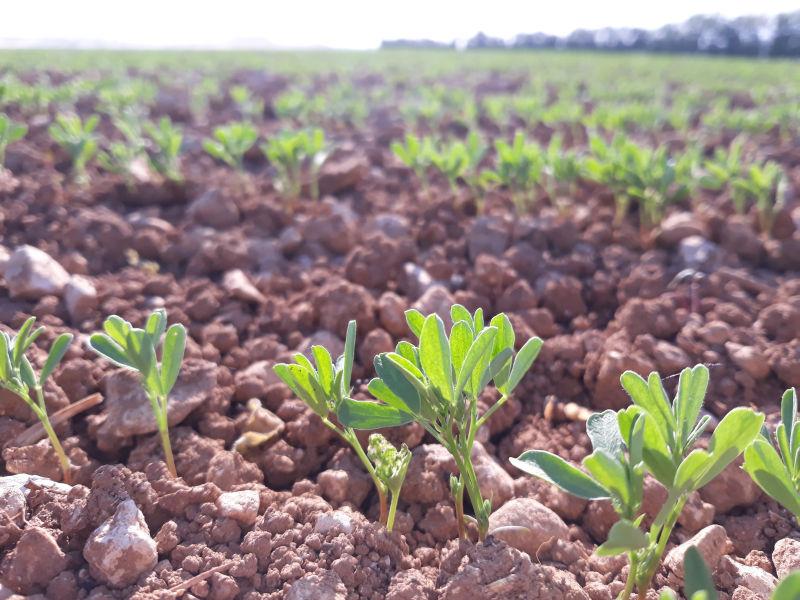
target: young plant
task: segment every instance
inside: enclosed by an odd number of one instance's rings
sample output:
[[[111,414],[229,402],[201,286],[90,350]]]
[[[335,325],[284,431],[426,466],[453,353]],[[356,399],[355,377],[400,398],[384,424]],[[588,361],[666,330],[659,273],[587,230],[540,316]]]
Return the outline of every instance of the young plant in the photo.
[[[442,318],[435,314],[426,316],[413,309],[405,312],[409,327],[419,341],[416,346],[407,341],[401,341],[394,352],[380,354],[373,359],[377,377],[369,383],[368,389],[381,403],[358,401],[345,397],[337,408],[339,420],[350,428],[366,430],[397,426],[416,421],[451,453],[458,468],[458,476],[451,476],[450,483],[454,500],[460,538],[465,539],[467,518],[476,523],[480,540],[486,537],[492,500],[483,498],[472,462],[472,453],[477,432],[507,400],[537,357],[542,345],[542,339],[532,338],[525,343],[514,359],[515,334],[509,318],[502,313],[497,315],[485,326],[481,308],[472,315],[461,304],[451,307],[452,327],[448,338]],[[491,380],[500,393],[500,398],[480,416],[477,399]],[[463,497],[466,489],[475,515],[474,519],[465,515]]]
[[[98,151],[98,143],[94,132],[99,122],[99,117],[95,115],[90,116],[84,123],[77,114],[67,114],[59,113],[48,129],[53,140],[63,148],[71,158],[72,164],[72,169],[75,179],[80,182],[85,182],[87,178],[86,167]]]
[[[255,98],[246,86],[241,85],[230,88],[230,96],[236,104],[243,119],[254,120],[262,118],[264,110],[264,101]]]
[[[4,113],[0,113],[0,169],[2,169],[5,163],[5,153],[8,145],[23,138],[26,134],[28,130],[27,125],[15,122]]]
[[[144,165],[145,143],[140,124],[140,116],[135,112],[120,110],[112,119],[116,129],[120,132],[124,141],[116,141],[111,143],[107,150],[101,150],[98,154],[98,161],[101,167],[109,172],[124,176],[129,185],[132,183],[134,172],[137,165]]]
[[[517,132],[511,145],[502,140],[496,140],[495,145],[497,156],[497,162],[494,170],[485,172],[483,176],[485,181],[501,185],[510,190],[518,214],[524,213],[535,201],[536,186],[540,182],[545,163],[545,158],[542,150],[536,143],[527,143],[523,132]]]
[[[345,399],[350,393],[350,385],[356,339],[356,321],[350,321],[347,328],[344,354],[334,362],[328,350],[318,345],[312,347],[313,363],[301,353],[294,354],[294,364],[279,363],[273,367],[275,373],[292,391],[301,400],[322,420],[323,424],[335,432],[352,447],[372,479],[379,497],[380,515],[380,522],[386,524],[388,517],[387,486],[379,476],[374,465],[363,449],[353,428],[344,423],[338,425],[332,419]]]
[[[592,415],[587,422],[587,431],[594,451],[582,461],[588,475],[554,454],[538,450],[527,451],[511,462],[521,470],[554,484],[570,494],[587,499],[609,499],[620,518],[610,530],[608,540],[597,549],[599,556],[627,553],[630,566],[629,576],[620,598],[627,600],[636,586],[640,598],[645,597],[676,522],[690,494],[707,484],[743,452],[758,434],[765,416],[746,408],[735,408],[722,419],[712,435],[707,450],[693,447],[710,422],[710,416],[700,417],[709,379],[708,369],[702,365],[682,370],[674,400],[670,403],[659,375],[653,371],[646,380],[634,372],[626,371],[621,377],[622,385],[634,404],[616,413],[610,410]],[[641,510],[645,471],[649,473],[667,489],[668,497],[646,534],[640,528],[644,515]]]
[[[258,137],[258,133],[252,125],[244,122],[237,122],[215,128],[212,139],[205,139],[202,146],[208,154],[232,167],[240,172],[244,172],[244,156],[254,145]]]
[[[433,145],[430,139],[426,137],[421,139],[412,134],[406,134],[404,143],[398,142],[393,142],[391,146],[392,151],[406,166],[412,170],[419,181],[424,193],[427,194],[429,188],[427,171],[432,164],[432,156],[434,153]]]
[[[0,386],[20,397],[39,419],[58,458],[62,472],[62,478],[65,483],[71,483],[71,471],[70,462],[49,420],[43,391],[46,381],[61,361],[73,338],[72,334],[66,333],[59,335],[51,346],[45,363],[37,378],[31,364],[25,353],[44,330],[44,326],[34,330],[35,317],[30,317],[25,322],[17,334],[12,338],[0,330]]]
[[[762,165],[751,165],[747,171],[732,181],[732,197],[737,213],[744,214],[749,200],[754,202],[758,213],[761,230],[766,234],[771,231],[775,213],[775,207],[782,202],[782,182],[784,178],[784,173],[782,167],[774,161],[769,161]]]
[[[545,187],[551,202],[557,204],[563,202],[562,198],[571,196],[575,183],[580,177],[583,171],[582,159],[575,153],[563,150],[563,141],[560,135],[554,135],[545,151]]]
[[[177,476],[169,435],[168,411],[168,398],[179,376],[185,350],[186,330],[182,324],[174,324],[167,328],[167,317],[165,309],[158,309],[149,316],[143,329],[133,327],[130,323],[115,315],[108,317],[103,324],[104,333],[94,333],[89,340],[89,345],[97,353],[116,365],[139,373],[142,387],[150,402],[158,429],[168,469],[173,478]],[[158,361],[159,347],[161,362]]]
[[[178,182],[182,180],[179,157],[183,136],[181,129],[173,124],[169,117],[161,117],[158,126],[150,122],[143,124],[153,146],[149,155],[149,163],[155,171],[164,177],[172,181]]]
[[[796,521],[800,524],[800,419],[798,419],[798,402],[797,393],[794,388],[790,388],[783,394],[781,404],[781,420],[774,433],[774,446],[768,430],[764,429],[761,433],[745,451],[743,468],[763,491],[793,514]]]
[[[261,145],[261,149],[268,160],[277,170],[278,174],[277,186],[279,191],[291,199],[296,199],[301,195],[304,175],[308,176],[311,197],[315,200],[319,198],[318,177],[320,168],[328,156],[325,145],[325,134],[319,127],[314,129],[295,132],[285,132],[269,139]]]
[[[382,434],[370,434],[368,443],[367,454],[369,458],[374,465],[377,476],[391,495],[391,499],[386,524],[387,530],[392,531],[401,490],[412,456],[411,452],[404,443],[398,451]]]

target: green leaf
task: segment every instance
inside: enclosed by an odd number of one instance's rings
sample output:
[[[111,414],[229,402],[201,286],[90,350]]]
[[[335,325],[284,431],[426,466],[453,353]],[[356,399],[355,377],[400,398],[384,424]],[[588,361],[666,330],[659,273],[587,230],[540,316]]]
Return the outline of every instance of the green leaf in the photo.
[[[764,439],[758,438],[744,450],[744,463],[743,468],[763,491],[795,515],[800,516],[800,494],[792,482],[790,474],[774,447]]]
[[[511,394],[528,371],[538,356],[544,342],[539,337],[535,337],[528,340],[516,355],[507,381],[505,387],[502,391],[507,394]]]
[[[621,456],[625,447],[620,431],[617,413],[610,409],[599,413],[594,413],[587,419],[586,430],[592,444],[593,450],[602,449],[606,451],[612,456]]]
[[[0,382],[8,381],[12,370],[9,353],[9,339],[6,333],[0,331]]]
[[[426,318],[421,331],[419,344],[420,362],[427,377],[434,388],[438,390],[441,397],[452,404],[453,400],[453,378],[451,356],[449,342],[445,333],[444,323],[438,315],[432,314]]]
[[[22,356],[27,349],[28,345],[28,339],[29,333],[35,321],[35,317],[29,317],[24,323],[15,337],[12,354],[12,364],[19,365]]]
[[[688,439],[698,419],[705,397],[709,381],[709,369],[704,365],[700,364],[691,369],[687,368],[682,371],[680,375],[676,400],[677,408],[675,415],[681,434],[680,439],[685,443]]]
[[[402,369],[399,365],[384,354],[376,356],[373,362],[376,373],[390,391],[406,405],[411,413],[419,415],[421,402],[420,394],[417,388],[404,373]]]
[[[490,325],[496,327],[498,331],[495,337],[492,355],[494,357],[503,352],[504,350],[509,349],[513,352],[515,341],[515,335],[512,324],[508,318],[504,313],[500,313],[491,319]],[[500,369],[493,378],[496,386],[500,389],[503,390],[508,379],[511,367],[510,361]]]
[[[325,393],[330,396],[332,393],[332,389],[334,374],[333,364],[331,356],[328,350],[322,346],[318,345],[314,345],[311,350],[314,357],[315,362],[320,384]]]
[[[164,340],[162,352],[162,359],[160,383],[162,392],[165,396],[169,395],[175,384],[179,375],[185,351],[186,331],[183,325],[179,324],[174,324],[167,330]]]
[[[687,550],[684,557],[684,568],[685,572],[684,583],[684,590],[687,598],[694,598],[695,594],[703,593],[708,600],[715,600],[719,597],[710,572],[700,553],[695,546],[690,546]]]
[[[538,450],[530,450],[525,452],[518,457],[509,459],[512,464],[523,472],[544,480],[555,485],[561,489],[574,496],[586,499],[605,499],[610,497],[609,492],[594,480],[583,472],[560,457],[549,452]]]
[[[674,461],[666,442],[662,436],[661,429],[657,426],[656,421],[649,413],[643,412],[640,418],[643,419],[643,459],[652,475],[667,488],[672,487],[678,466]]]
[[[74,336],[69,333],[64,333],[57,337],[51,346],[48,356],[39,376],[39,385],[43,386],[46,381],[61,361],[69,346]]]
[[[145,328],[146,333],[150,336],[153,345],[157,346],[166,328],[167,321],[166,312],[164,309],[157,309],[151,314],[146,323]]]
[[[696,449],[687,456],[678,468],[675,478],[675,485],[688,493],[705,485],[715,477],[742,452],[758,435],[764,420],[764,415],[743,407],[737,407],[727,414],[715,429],[709,444],[708,451]]]
[[[339,420],[343,425],[359,430],[368,430],[392,427],[404,425],[414,420],[413,415],[388,405],[365,401],[358,401],[348,398],[344,398],[338,409],[337,416]]]
[[[22,355],[19,366],[20,377],[28,388],[36,388],[36,378],[30,362],[26,356]]]
[[[298,353],[293,354],[292,359],[298,364],[302,366],[306,369],[316,377],[317,372],[315,367],[308,357],[303,354],[298,352]]]
[[[127,349],[127,337],[131,327],[129,323],[116,315],[111,315],[103,322],[103,328],[107,335],[124,349]]]
[[[468,323],[471,327],[474,327],[474,324],[472,316],[466,308],[460,304],[455,304],[451,306],[450,314],[453,324],[455,324],[459,321],[464,321]]]
[[[469,348],[458,373],[455,396],[456,399],[460,398],[462,392],[472,378],[474,372],[479,365],[485,362],[485,358],[489,356],[497,330],[493,327],[489,327],[482,330],[474,340]]]
[[[399,342],[396,347],[396,352],[419,370],[419,363],[418,354],[415,346],[407,341],[404,340]]]
[[[90,336],[89,341],[90,347],[96,352],[118,366],[135,369],[134,365],[132,364],[127,355],[120,345],[109,336],[101,333],[95,333]]]
[[[671,433],[675,428],[675,422],[669,405],[665,400],[665,396],[660,378],[657,373],[651,373],[647,381],[635,372],[627,371],[620,376],[621,384],[635,405],[639,406],[649,413],[654,419],[664,441],[669,442],[672,437]]]
[[[621,519],[612,526],[607,539],[605,543],[598,547],[595,552],[599,556],[611,556],[643,549],[649,545],[648,539],[645,533],[640,530],[635,524],[625,519]]]
[[[790,388],[785,391],[782,397],[781,404],[781,420],[787,432],[790,436],[789,444],[791,453],[794,453],[798,445],[798,435],[795,431],[795,424],[797,420],[798,406],[798,402],[796,392],[794,388]]]
[[[313,377],[312,373],[305,367],[297,364],[285,364],[281,363],[273,367],[274,372],[287,384],[297,397],[304,401],[316,414],[323,418],[327,417],[330,411],[325,399],[319,397],[312,381]]]
[[[777,586],[774,590],[772,595],[771,600],[797,600],[800,596],[800,571],[795,571],[786,576]]]
[[[464,321],[456,321],[452,328],[450,335],[450,346],[452,358],[452,363],[455,373],[459,372],[469,349],[473,342],[473,334],[471,325]]]
[[[584,459],[583,464],[598,483],[615,497],[625,506],[629,505],[632,497],[632,491],[629,486],[626,469],[620,460],[602,449],[598,449]]]
[[[342,396],[348,395],[351,387],[352,370],[354,359],[357,330],[357,324],[355,320],[348,321],[345,343],[345,350],[343,356]]]
[[[411,331],[418,339],[420,337],[424,323],[426,319],[424,315],[419,311],[415,309],[410,309],[405,312],[405,317]]]

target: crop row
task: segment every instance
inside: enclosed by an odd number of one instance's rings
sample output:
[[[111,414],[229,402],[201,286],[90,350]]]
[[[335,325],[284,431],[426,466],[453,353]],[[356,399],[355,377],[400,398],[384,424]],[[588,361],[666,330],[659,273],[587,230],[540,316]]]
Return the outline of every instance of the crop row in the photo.
[[[351,379],[356,343],[356,321],[349,322],[343,355],[335,360],[324,346],[312,346],[310,357],[297,352],[291,364],[275,364],[275,374],[330,428],[351,446],[373,480],[380,503],[380,521],[391,531],[411,452],[404,444],[399,450],[378,433],[372,434],[365,452],[355,432],[359,430],[379,430],[417,423],[452,455],[458,471],[449,478],[459,536],[465,540],[473,530],[481,541],[487,536],[493,501],[482,494],[473,464],[473,449],[478,431],[507,401],[538,356],[544,342],[536,336],[519,344],[509,318],[501,312],[487,322],[481,309],[471,313],[459,304],[451,307],[449,333],[441,316],[409,310],[404,315],[416,342],[401,340],[393,351],[374,356],[375,377],[366,385],[374,400],[355,399],[352,394]],[[636,588],[640,597],[646,595],[676,523],[690,494],[709,483],[743,453],[745,470],[760,488],[800,520],[800,427],[796,390],[788,389],[782,397],[779,423],[772,433],[764,425],[765,415],[743,407],[733,409],[719,421],[706,444],[698,445],[712,418],[702,412],[709,381],[709,368],[700,365],[682,370],[672,401],[658,372],[645,378],[629,370],[621,375],[621,384],[632,402],[627,408],[592,414],[586,423],[593,450],[582,462],[583,470],[544,450],[532,449],[511,460],[511,464],[580,498],[610,500],[619,518],[596,553],[605,556],[627,553],[630,571],[621,598],[626,600]],[[141,329],[114,315],[103,322],[103,331],[89,336],[89,347],[115,365],[136,371],[154,413],[169,473],[176,477],[167,421],[167,400],[180,372],[187,332],[180,323],[167,327],[167,315],[163,309],[153,312]],[[41,390],[61,360],[73,338],[67,333],[56,338],[37,377],[26,353],[43,331],[32,316],[13,337],[0,333],[0,385],[20,397],[39,418],[60,461],[64,480],[69,482],[71,465],[50,423]],[[644,477],[649,474],[665,487],[669,496],[648,530],[642,530]],[[478,403],[491,383],[494,401],[482,413]],[[473,513],[465,507],[465,492]]]

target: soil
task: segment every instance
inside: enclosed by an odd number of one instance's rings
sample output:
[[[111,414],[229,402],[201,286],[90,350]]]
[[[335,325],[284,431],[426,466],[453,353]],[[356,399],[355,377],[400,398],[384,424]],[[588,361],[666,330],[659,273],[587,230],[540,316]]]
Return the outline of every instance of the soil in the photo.
[[[99,391],[105,401],[57,426],[76,468],[73,488],[27,476],[0,485],[0,598],[12,593],[48,598],[385,599],[549,598],[611,600],[626,580],[625,560],[592,555],[616,518],[609,504],[575,499],[516,471],[506,459],[530,448],[546,449],[577,462],[590,450],[584,424],[558,408],[568,403],[599,410],[627,404],[618,379],[624,369],[674,375],[686,366],[704,362],[712,369],[707,408],[717,418],[736,405],[752,406],[774,415],[782,390],[800,384],[800,210],[789,205],[771,238],[759,234],[755,215],[734,216],[723,199],[709,195],[673,207],[657,232],[642,237],[635,214],[615,225],[613,197],[588,181],[578,185],[566,210],[543,197],[533,212],[517,216],[506,193],[490,193],[479,213],[475,199],[435,178],[425,194],[388,148],[403,123],[376,113],[361,127],[329,127],[335,151],[323,168],[320,201],[285,202],[272,187],[272,170],[254,152],[242,177],[215,163],[200,148],[201,137],[236,113],[227,103],[216,107],[210,123],[193,123],[184,95],[154,105],[153,115],[168,114],[186,128],[182,185],[154,180],[127,185],[118,177],[94,171],[86,188],[72,182],[43,125],[33,125],[26,140],[9,148],[7,162],[14,185],[0,186],[0,258],[27,244],[40,249],[62,266],[70,283],[30,295],[10,281],[7,259],[0,260],[0,323],[14,330],[31,314],[49,328],[36,344],[43,349],[63,330],[77,336],[45,394],[51,413]],[[415,451],[393,534],[377,524],[377,497],[356,458],[272,373],[271,365],[319,343],[340,354],[348,319],[358,320],[357,394],[365,397],[372,357],[408,335],[402,311],[413,306],[425,312],[445,312],[452,302],[509,314],[520,342],[535,334],[546,340],[541,355],[509,403],[482,431],[481,481],[499,506],[526,499],[542,512],[522,545],[490,536],[485,544],[457,541],[448,484],[453,462],[414,424],[385,433]],[[721,598],[749,598],[787,563],[775,543],[800,536],[789,516],[733,465],[691,500],[674,534],[670,549],[715,523],[725,528],[713,564]],[[112,313],[139,324],[157,306],[188,328],[187,362],[170,405],[171,432],[179,479],[169,479],[149,409],[130,376],[94,356],[84,341]],[[58,482],[61,473],[46,441],[20,446],[16,439],[36,418],[19,400],[6,393],[0,395],[1,473],[38,475]],[[795,144],[765,135],[764,142],[800,190],[800,155]],[[277,78],[258,89],[269,100],[261,130],[266,136],[280,127],[269,106],[270,85],[286,86]],[[649,481],[645,506],[652,517],[664,499],[663,488]],[[680,589],[680,578],[664,565],[654,586]],[[257,443],[232,446],[247,431],[265,434]],[[546,142],[553,130],[528,132]],[[128,544],[111,557],[107,545]]]

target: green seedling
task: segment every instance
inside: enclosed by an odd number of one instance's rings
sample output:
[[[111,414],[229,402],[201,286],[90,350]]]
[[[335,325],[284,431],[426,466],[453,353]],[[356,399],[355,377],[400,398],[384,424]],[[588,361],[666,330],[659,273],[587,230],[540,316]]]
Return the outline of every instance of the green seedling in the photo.
[[[459,141],[455,141],[448,145],[445,145],[437,149],[433,149],[430,157],[433,167],[444,175],[454,193],[458,191],[458,180],[462,178],[466,173],[469,166],[469,157],[465,144]]]
[[[429,186],[428,181],[428,169],[432,166],[434,150],[432,141],[427,137],[421,139],[412,134],[406,134],[405,139],[403,143],[397,141],[392,143],[391,149],[395,156],[401,160],[408,168],[412,170],[419,181],[424,193],[427,194]]]
[[[629,576],[619,599],[628,600],[636,585],[640,597],[645,597],[677,520],[690,494],[707,484],[743,452],[758,434],[765,416],[746,408],[735,408],[722,419],[712,435],[707,450],[693,447],[710,422],[710,416],[700,417],[709,379],[708,369],[702,365],[682,370],[674,400],[670,403],[659,375],[654,372],[646,380],[634,372],[626,371],[621,377],[621,383],[633,402],[632,406],[616,412],[610,410],[593,414],[587,422],[587,431],[594,451],[582,461],[587,474],[555,455],[544,451],[531,450],[510,461],[521,470],[556,485],[570,494],[587,499],[609,499],[620,519],[611,529],[607,541],[595,550],[600,556],[627,553],[630,566]],[[668,497],[646,534],[640,527],[645,514],[641,512],[644,475],[648,472],[667,489]]]
[[[134,328],[130,323],[115,315],[108,317],[103,324],[104,333],[94,333],[89,340],[89,345],[97,353],[116,365],[139,373],[142,387],[150,402],[158,429],[168,469],[173,478],[177,476],[169,435],[168,411],[168,398],[179,376],[184,354],[186,341],[186,330],[182,324],[174,324],[167,328],[166,310],[158,309],[151,314],[147,320],[144,329]],[[161,361],[158,360],[159,348]]]
[[[545,152],[544,180],[546,189],[551,202],[558,203],[561,198],[571,196],[575,185],[583,171],[582,161],[577,153],[564,150],[562,137],[556,134],[551,140]]]
[[[731,143],[729,148],[719,147],[715,149],[713,157],[704,161],[702,173],[699,179],[699,185],[706,189],[720,191],[733,180],[740,176],[743,171],[743,138],[736,138]]]
[[[236,104],[242,118],[248,120],[256,120],[262,117],[264,112],[264,101],[255,98],[246,86],[235,86],[230,89],[230,96]]]
[[[319,196],[318,180],[319,170],[329,154],[327,153],[324,132],[319,128],[294,132],[285,132],[269,139],[261,145],[261,149],[268,160],[276,169],[278,174],[277,189],[289,199],[297,199],[301,196],[304,176],[308,176],[311,198],[317,200]]]
[[[29,359],[24,355],[44,330],[44,326],[34,330],[35,317],[30,317],[25,322],[17,334],[12,339],[4,332],[0,332],[0,386],[21,398],[39,419],[58,458],[64,483],[71,483],[71,469],[70,462],[49,420],[43,390],[46,382],[63,358],[73,338],[72,334],[66,333],[59,335],[52,344],[45,362],[37,378]]]
[[[276,364],[273,368],[278,377],[322,420],[323,424],[335,432],[351,446],[371,477],[379,497],[380,514],[379,518],[381,523],[386,524],[388,517],[387,486],[379,476],[374,465],[363,449],[354,429],[345,423],[337,424],[333,419],[342,403],[349,394],[356,339],[356,321],[350,321],[347,328],[344,354],[334,362],[328,350],[321,346],[313,346],[311,350],[314,360],[314,364],[300,352],[294,355],[294,363],[290,364],[282,363]]]
[[[98,151],[98,143],[94,131],[99,123],[99,117],[95,115],[90,116],[84,123],[78,115],[59,113],[48,130],[53,140],[63,148],[71,158],[73,175],[77,181],[85,183],[87,179],[86,167]]]
[[[244,156],[254,145],[258,137],[258,133],[252,125],[244,122],[237,122],[215,128],[212,139],[205,139],[202,146],[208,154],[230,166],[240,172],[244,172]]]
[[[146,122],[144,126],[152,145],[149,155],[150,164],[156,172],[170,180],[178,182],[182,180],[179,157],[183,136],[181,129],[173,124],[169,117],[161,117],[158,126],[150,122]]]
[[[387,530],[392,531],[395,519],[400,493],[412,456],[411,452],[404,443],[398,451],[382,434],[371,434],[368,441],[367,455],[373,464],[378,478],[384,485],[391,497],[386,523]]]
[[[115,127],[123,137],[123,141],[116,141],[111,143],[107,150],[101,150],[98,154],[98,162],[102,168],[109,172],[124,176],[128,184],[132,183],[133,173],[137,163],[143,162],[145,151],[145,143],[140,124],[139,115],[134,112],[122,110],[112,118]]]
[[[543,151],[537,144],[526,142],[523,132],[517,132],[511,145],[500,139],[495,142],[497,161],[495,169],[485,171],[482,177],[485,182],[502,185],[510,191],[518,214],[523,214],[532,206],[535,200],[537,187],[541,179],[545,163],[545,157]]]
[[[401,341],[394,352],[380,354],[373,359],[377,376],[368,385],[369,392],[381,403],[355,400],[345,397],[336,409],[339,420],[348,427],[364,430],[392,427],[417,422],[451,453],[458,468],[458,474],[450,479],[460,537],[466,539],[468,519],[476,523],[480,540],[485,539],[492,502],[482,497],[472,460],[472,453],[477,432],[507,400],[537,357],[543,342],[538,338],[529,339],[514,358],[515,334],[508,316],[497,314],[486,327],[481,308],[471,315],[461,304],[451,307],[452,327],[448,338],[442,318],[435,314],[426,316],[415,310],[406,311],[406,319],[411,330],[419,340],[416,346],[407,341]],[[500,394],[500,398],[480,416],[478,408],[478,398],[491,380]],[[466,489],[475,515],[474,519],[465,515],[463,497]]]
[[[765,234],[771,231],[777,205],[781,204],[784,196],[783,187],[785,178],[782,167],[777,162],[769,161],[761,165],[752,165],[742,175],[732,180],[732,197],[737,213],[744,214],[747,208],[748,202],[754,202],[759,218],[759,222],[761,229]]]
[[[763,491],[793,514],[797,522],[800,523],[800,421],[798,417],[798,402],[797,393],[794,388],[790,388],[783,394],[781,404],[781,419],[772,437],[765,428],[761,433],[745,451],[743,468]]]
[[[0,113],[0,169],[2,169],[5,163],[5,155],[8,145],[23,138],[27,133],[28,129],[27,125],[15,122],[4,113]]]

